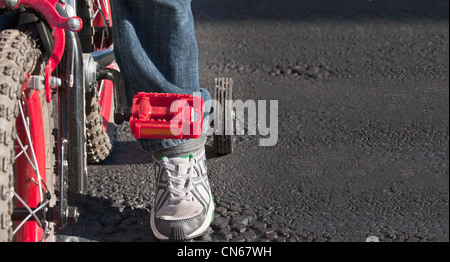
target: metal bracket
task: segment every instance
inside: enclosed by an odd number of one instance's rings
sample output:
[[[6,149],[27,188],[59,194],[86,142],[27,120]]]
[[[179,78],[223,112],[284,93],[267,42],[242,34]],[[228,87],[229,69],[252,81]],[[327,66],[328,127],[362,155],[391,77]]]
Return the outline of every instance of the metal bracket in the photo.
[[[45,88],[45,77],[43,76],[31,76],[27,84],[26,89],[39,90],[44,90]]]
[[[26,89],[39,90],[44,90],[45,88],[45,76],[31,76],[27,83]],[[50,86],[51,87],[53,88],[61,86],[62,82],[60,78],[55,77],[51,76],[49,80]]]

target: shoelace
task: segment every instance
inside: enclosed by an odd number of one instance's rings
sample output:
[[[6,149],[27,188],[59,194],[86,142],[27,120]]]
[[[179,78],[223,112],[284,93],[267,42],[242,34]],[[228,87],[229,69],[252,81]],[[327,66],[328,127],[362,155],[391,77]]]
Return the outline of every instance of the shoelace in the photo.
[[[190,192],[192,188],[191,178],[192,178],[194,170],[194,159],[190,156],[189,163],[184,163],[175,165],[167,163],[163,163],[166,169],[166,174],[168,178],[168,189],[171,194],[169,201],[171,205],[176,205],[184,201],[192,201],[192,196]],[[180,173],[181,170],[188,171],[184,173]]]

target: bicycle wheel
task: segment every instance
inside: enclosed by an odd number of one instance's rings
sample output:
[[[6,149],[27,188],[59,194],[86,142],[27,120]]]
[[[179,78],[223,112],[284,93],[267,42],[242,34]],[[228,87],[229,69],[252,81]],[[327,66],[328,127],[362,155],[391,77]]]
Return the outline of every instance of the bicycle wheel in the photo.
[[[86,92],[86,113],[87,159],[89,163],[99,163],[108,157],[113,147],[116,129],[114,122],[114,94],[112,81],[108,80],[101,80],[91,88],[91,92]],[[110,15],[109,0],[94,1],[90,0],[83,0],[78,2],[77,7],[77,15],[83,19],[84,27],[79,33],[82,48],[84,53],[89,53],[95,51],[106,49],[110,45],[112,38],[109,28],[109,24],[111,20]],[[108,67],[113,68],[114,64]]]
[[[54,189],[55,188],[53,144],[52,130],[51,105],[46,102],[44,90],[29,89],[26,85],[31,75],[37,76],[42,72],[41,67],[42,63],[40,50],[36,46],[33,40],[26,34],[18,30],[12,29],[0,32],[0,195],[0,241],[36,242],[47,240],[53,241],[53,224],[48,216],[50,209],[54,206],[56,201]]]

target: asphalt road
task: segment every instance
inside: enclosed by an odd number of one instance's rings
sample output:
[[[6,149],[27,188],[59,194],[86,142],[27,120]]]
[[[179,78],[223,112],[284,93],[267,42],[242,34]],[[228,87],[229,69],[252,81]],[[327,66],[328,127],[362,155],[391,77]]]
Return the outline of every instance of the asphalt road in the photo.
[[[420,1],[380,0],[319,1],[267,0],[192,0],[200,53],[200,73],[202,86],[211,90],[214,77],[232,77],[235,83],[234,98],[244,100],[279,100],[279,131],[277,144],[272,147],[259,147],[260,135],[247,135],[236,137],[234,154],[222,157],[215,156],[209,140],[207,165],[216,206],[215,220],[206,235],[193,241],[275,241],[279,242],[344,241],[364,241],[368,238],[383,241],[449,241],[449,2],[445,0]],[[72,203],[80,208],[82,214],[78,223],[58,232],[58,241],[156,241],[149,228],[150,212],[154,195],[154,181],[150,153],[140,150],[125,124],[119,128],[115,148],[111,156],[102,164],[90,166],[89,195],[73,198]]]

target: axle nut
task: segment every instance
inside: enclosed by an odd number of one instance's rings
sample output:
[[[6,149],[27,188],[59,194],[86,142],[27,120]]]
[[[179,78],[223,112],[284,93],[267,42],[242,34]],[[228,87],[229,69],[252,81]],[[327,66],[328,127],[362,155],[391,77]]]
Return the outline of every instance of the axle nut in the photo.
[[[68,207],[66,211],[67,222],[68,224],[72,224],[76,223],[79,217],[79,213],[77,208],[75,207]]]
[[[81,23],[79,19],[75,17],[71,18],[70,19],[68,22],[68,26],[70,30],[74,31],[78,31],[80,29],[81,25]]]
[[[20,0],[6,0],[5,3],[9,8],[13,8],[17,7],[18,3],[19,5]]]

